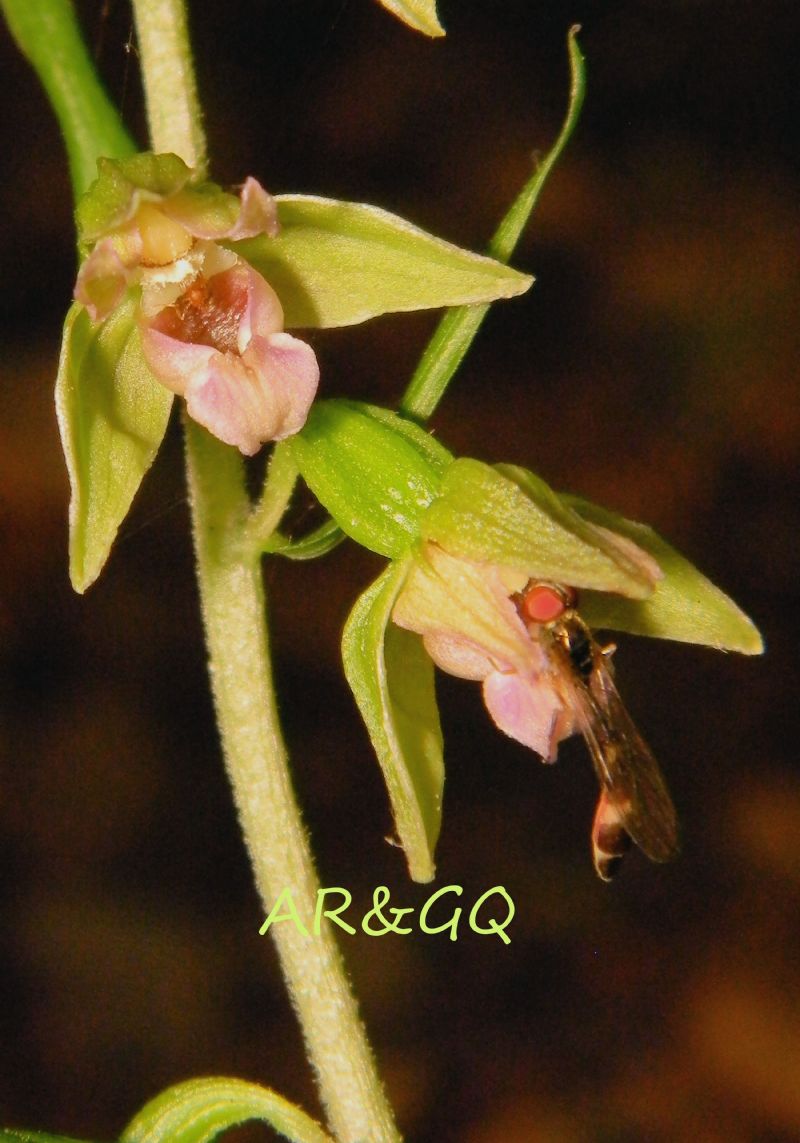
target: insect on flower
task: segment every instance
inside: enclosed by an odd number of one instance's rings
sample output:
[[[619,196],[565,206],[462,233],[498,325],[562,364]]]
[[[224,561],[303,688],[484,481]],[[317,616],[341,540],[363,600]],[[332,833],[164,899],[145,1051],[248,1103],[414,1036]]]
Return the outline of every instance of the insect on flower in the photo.
[[[601,648],[576,610],[577,594],[571,587],[533,581],[515,599],[521,618],[532,634],[542,642],[550,664],[553,683],[572,713],[589,750],[601,789],[592,827],[593,860],[597,874],[606,882],[613,877],[632,840],[653,861],[666,862],[679,851],[676,813],[658,763],[629,716],[613,681],[611,663],[612,646]]]

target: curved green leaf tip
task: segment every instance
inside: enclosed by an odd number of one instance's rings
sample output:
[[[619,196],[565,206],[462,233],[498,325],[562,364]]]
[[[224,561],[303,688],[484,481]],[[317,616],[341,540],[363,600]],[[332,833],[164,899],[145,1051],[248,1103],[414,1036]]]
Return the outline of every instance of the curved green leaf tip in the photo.
[[[108,319],[94,327],[84,308],[74,303],[66,318],[56,389],[57,418],[71,486],[69,526],[70,576],[75,591],[83,592],[94,582],[105,564],[113,542],[144,475],[152,463],[165,432],[174,395],[154,379],[144,361],[136,319],[138,297],[133,290]]]
[[[234,1078],[209,1077],[190,1080],[171,1087],[150,1101],[136,1116],[122,1134],[120,1143],[209,1143],[228,1129],[252,1120],[264,1122],[293,1143],[333,1143],[332,1138],[313,1120],[300,1109],[270,1089]]]
[[[413,29],[420,31],[431,37],[440,37],[445,35],[445,31],[438,18],[435,0],[378,0],[385,8]]]

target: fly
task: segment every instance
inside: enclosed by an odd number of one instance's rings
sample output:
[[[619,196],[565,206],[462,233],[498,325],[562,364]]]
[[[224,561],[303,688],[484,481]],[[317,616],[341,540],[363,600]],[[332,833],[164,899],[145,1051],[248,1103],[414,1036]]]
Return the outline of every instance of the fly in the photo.
[[[547,654],[555,684],[586,742],[601,788],[592,828],[593,861],[597,874],[605,881],[611,880],[632,841],[654,862],[666,862],[676,855],[679,849],[677,815],[658,763],[631,719],[614,684],[610,659],[614,647],[601,648],[576,610],[577,596],[573,590],[559,585],[531,582],[516,600],[522,619],[541,642]]]

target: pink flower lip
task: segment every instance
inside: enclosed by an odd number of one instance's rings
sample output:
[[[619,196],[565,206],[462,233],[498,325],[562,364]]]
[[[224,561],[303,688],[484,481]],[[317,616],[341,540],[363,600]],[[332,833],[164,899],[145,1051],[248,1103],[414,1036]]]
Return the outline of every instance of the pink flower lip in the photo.
[[[253,455],[267,441],[283,439],[301,430],[318,387],[319,369],[313,350],[306,343],[282,331],[283,317],[280,302],[268,283],[242,260],[208,279],[198,275],[177,301],[143,323],[142,342],[145,358],[156,377],[166,386],[186,399],[189,414],[218,438],[239,448],[246,455]]]

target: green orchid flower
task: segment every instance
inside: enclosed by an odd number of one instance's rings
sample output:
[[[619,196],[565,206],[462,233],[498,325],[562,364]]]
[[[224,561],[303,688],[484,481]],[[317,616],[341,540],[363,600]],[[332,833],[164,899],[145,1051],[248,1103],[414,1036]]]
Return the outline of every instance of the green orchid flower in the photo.
[[[729,598],[649,528],[574,497],[556,493],[537,476],[521,468],[456,458],[416,424],[396,414],[352,402],[320,401],[290,447],[305,480],[345,533],[391,561],[382,574],[356,601],[342,636],[345,671],[384,773],[399,838],[415,881],[431,880],[441,820],[444,773],[442,737],[434,691],[434,665],[458,677],[481,682],[485,706],[498,728],[548,760],[554,760],[559,742],[576,731],[602,739],[594,753],[603,791],[593,831],[597,871],[607,877],[628,833],[657,861],[672,855],[677,845],[672,804],[647,748],[619,708],[606,653],[593,642],[588,625],[689,642],[755,655],[762,650],[761,638],[751,621]],[[628,741],[628,753],[617,746],[620,735]]]

